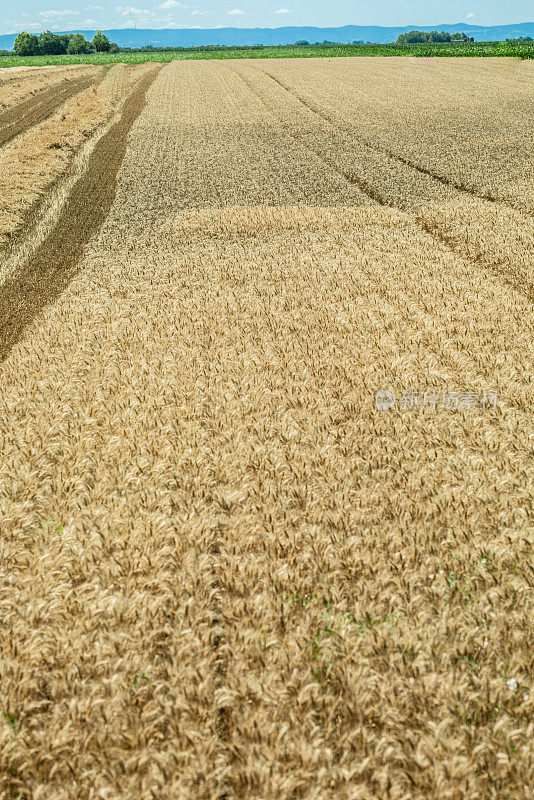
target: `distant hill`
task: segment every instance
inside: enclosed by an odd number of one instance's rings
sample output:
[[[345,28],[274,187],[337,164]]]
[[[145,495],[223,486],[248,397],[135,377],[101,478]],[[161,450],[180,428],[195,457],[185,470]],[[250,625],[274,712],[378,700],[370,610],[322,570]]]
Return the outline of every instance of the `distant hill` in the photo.
[[[434,30],[450,32],[463,31],[477,41],[496,41],[523,36],[534,36],[534,23],[521,23],[514,25],[492,26],[487,27],[463,23],[448,25],[421,26],[416,24],[402,27],[359,26],[351,25],[334,28],[302,27],[256,28],[186,29],[118,29],[105,31],[111,40],[123,47],[141,47],[147,45],[160,46],[194,46],[215,44],[228,46],[261,44],[266,45],[292,44],[299,40],[306,40],[312,43],[326,40],[347,43],[360,40],[376,43],[390,43],[396,41],[399,34],[415,30],[429,31]],[[0,49],[12,49],[15,34],[0,35]],[[88,40],[94,36],[94,30],[76,30],[68,32],[81,32]]]

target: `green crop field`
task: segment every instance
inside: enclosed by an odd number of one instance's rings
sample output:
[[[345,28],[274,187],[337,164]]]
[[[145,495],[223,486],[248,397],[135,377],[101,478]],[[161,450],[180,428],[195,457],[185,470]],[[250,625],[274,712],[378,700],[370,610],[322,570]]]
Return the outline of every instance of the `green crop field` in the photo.
[[[417,44],[357,44],[309,45],[286,45],[271,47],[236,47],[207,49],[203,48],[188,48],[173,50],[123,51],[114,54],[106,53],[96,53],[88,55],[39,56],[21,57],[13,55],[0,56],[0,68],[16,66],[41,66],[86,63],[98,65],[118,62],[136,64],[152,61],[165,62],[176,60],[316,57],[365,56],[466,57],[509,57],[534,58],[534,42],[459,42],[443,44],[439,43]]]

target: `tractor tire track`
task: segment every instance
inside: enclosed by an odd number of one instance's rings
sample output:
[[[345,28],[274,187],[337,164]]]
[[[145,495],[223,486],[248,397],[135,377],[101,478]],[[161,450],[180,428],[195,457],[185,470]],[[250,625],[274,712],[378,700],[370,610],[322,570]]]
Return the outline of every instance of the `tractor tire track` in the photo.
[[[126,150],[127,137],[131,127],[146,105],[146,92],[159,71],[159,66],[147,74],[127,100],[120,119],[100,140],[91,155],[86,170],[75,185],[59,216],[54,230],[39,246],[17,274],[5,282],[0,290],[0,362],[4,361],[11,349],[20,339],[25,329],[42,309],[56,299],[68,285],[77,272],[81,256],[87,243],[106,218],[114,198],[116,189],[116,178]]]
[[[469,195],[478,199],[497,204],[529,216],[534,216],[525,209],[517,207],[491,194],[479,192],[472,188],[439,174],[404,157],[363,137],[354,135],[353,138],[361,144],[370,149],[440,183],[461,193]],[[263,74],[270,78],[295,99],[313,113],[332,126],[337,126],[330,116],[313,104],[303,98],[279,79],[266,71],[262,70]]]
[[[323,156],[319,151],[312,148],[308,144],[303,142],[301,137],[293,132],[281,115],[275,114],[257,91],[252,83],[240,73],[234,72],[245,84],[254,95],[263,105],[270,115],[272,115],[279,123],[287,135],[304,147],[330,169],[340,176],[346,181],[361,191],[363,194],[374,202],[380,205],[395,208],[383,196],[371,187],[362,179],[341,169],[334,163]]]
[[[426,223],[419,215],[415,213],[414,218],[417,225],[426,233],[456,256],[478,268],[486,269],[516,291],[526,296],[530,302],[534,299],[532,286],[516,276],[509,274],[500,264],[482,256],[474,258],[465,253],[451,238]],[[402,210],[386,196],[372,187],[360,177],[341,169],[334,163],[324,157],[321,153],[302,141],[302,137],[292,131],[280,115],[275,114],[254,87],[253,83],[242,75],[236,72],[243,81],[264,106],[280,123],[289,136],[304,146],[331,169],[341,176],[352,185],[356,187],[371,200],[381,206],[397,210]],[[271,78],[310,111],[326,121],[331,127],[335,127],[333,121],[321,112],[317,111],[286,87],[276,78],[267,73],[261,72]],[[528,213],[499,201],[486,198],[466,190],[471,196],[481,200],[487,200],[510,209],[515,212]],[[398,161],[395,155],[391,155],[384,150],[370,145],[362,139],[357,139],[360,143],[371,148],[383,155]],[[454,183],[440,182],[454,189],[458,189]],[[431,173],[424,172],[427,177],[434,178]],[[405,166],[411,166],[406,161]]]
[[[468,256],[457,245],[453,238],[429,223],[418,215],[415,218],[419,227],[450,251],[467,262],[472,264],[477,267],[485,269],[501,280],[508,286],[520,294],[525,295],[530,302],[534,302],[534,287],[531,282],[525,279],[524,275],[511,273],[497,261],[492,261],[482,254]]]
[[[0,114],[0,147],[4,146],[9,142],[26,131],[47,119],[62,105],[72,97],[90,87],[102,78],[102,73],[95,76],[83,76],[43,90],[36,95],[18,104],[14,107]]]

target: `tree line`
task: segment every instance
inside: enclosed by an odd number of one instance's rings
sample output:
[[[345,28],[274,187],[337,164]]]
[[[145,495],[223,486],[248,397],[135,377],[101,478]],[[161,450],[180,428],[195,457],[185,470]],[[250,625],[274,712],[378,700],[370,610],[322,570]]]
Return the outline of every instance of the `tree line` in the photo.
[[[461,41],[462,42],[474,42],[474,37],[469,37],[463,32],[448,33],[444,31],[440,32],[436,31],[427,32],[414,30],[403,34],[399,34],[396,42],[400,44],[421,43],[445,43]]]
[[[71,55],[86,54],[96,52],[119,52],[118,44],[113,43],[101,30],[97,30],[92,41],[87,41],[82,33],[55,34],[50,31],[44,31],[38,36],[34,34],[23,32],[16,37],[13,48],[15,53],[20,56],[49,55],[58,55],[67,54]]]

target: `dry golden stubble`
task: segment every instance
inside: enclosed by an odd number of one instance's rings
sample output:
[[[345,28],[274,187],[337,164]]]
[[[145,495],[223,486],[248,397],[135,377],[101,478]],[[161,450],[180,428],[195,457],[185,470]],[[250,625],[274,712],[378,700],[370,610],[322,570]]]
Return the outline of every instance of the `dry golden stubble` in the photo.
[[[80,93],[89,87],[93,86],[98,79],[103,77],[104,73],[100,71],[88,75],[84,74],[72,80],[65,80],[61,83],[45,89],[35,96],[18,103],[13,107],[0,114],[0,148],[28,130],[44,121],[72,97]]]
[[[144,65],[133,70],[116,64],[99,84],[86,89],[69,100],[48,119],[24,133],[0,150],[0,166],[2,170],[0,185],[2,194],[0,202],[0,246],[7,261],[7,248],[13,246],[14,240],[21,233],[28,216],[36,207],[45,194],[68,169],[77,151],[98,127],[112,117],[135,85],[151,66]]]
[[[63,198],[59,194],[56,209],[55,227],[47,237],[43,219],[42,240],[37,239],[28,253],[23,249],[24,260],[15,258],[18,271],[12,266],[1,286],[0,305],[0,359],[4,359],[12,346],[20,337],[24,329],[46,304],[52,303],[68,284],[77,270],[85,245],[102,224],[113,201],[116,188],[116,178],[126,147],[127,136],[131,126],[144,108],[146,91],[158,72],[159,67],[151,67],[133,93],[125,100],[114,123],[99,139],[93,151],[89,153],[84,170],[72,187],[62,206],[60,202]]]
[[[70,65],[65,67],[31,68],[24,70],[13,68],[0,71],[0,112],[3,113],[14,106],[23,102],[45,90],[79,79],[84,76],[97,76],[102,68],[85,65]]]

